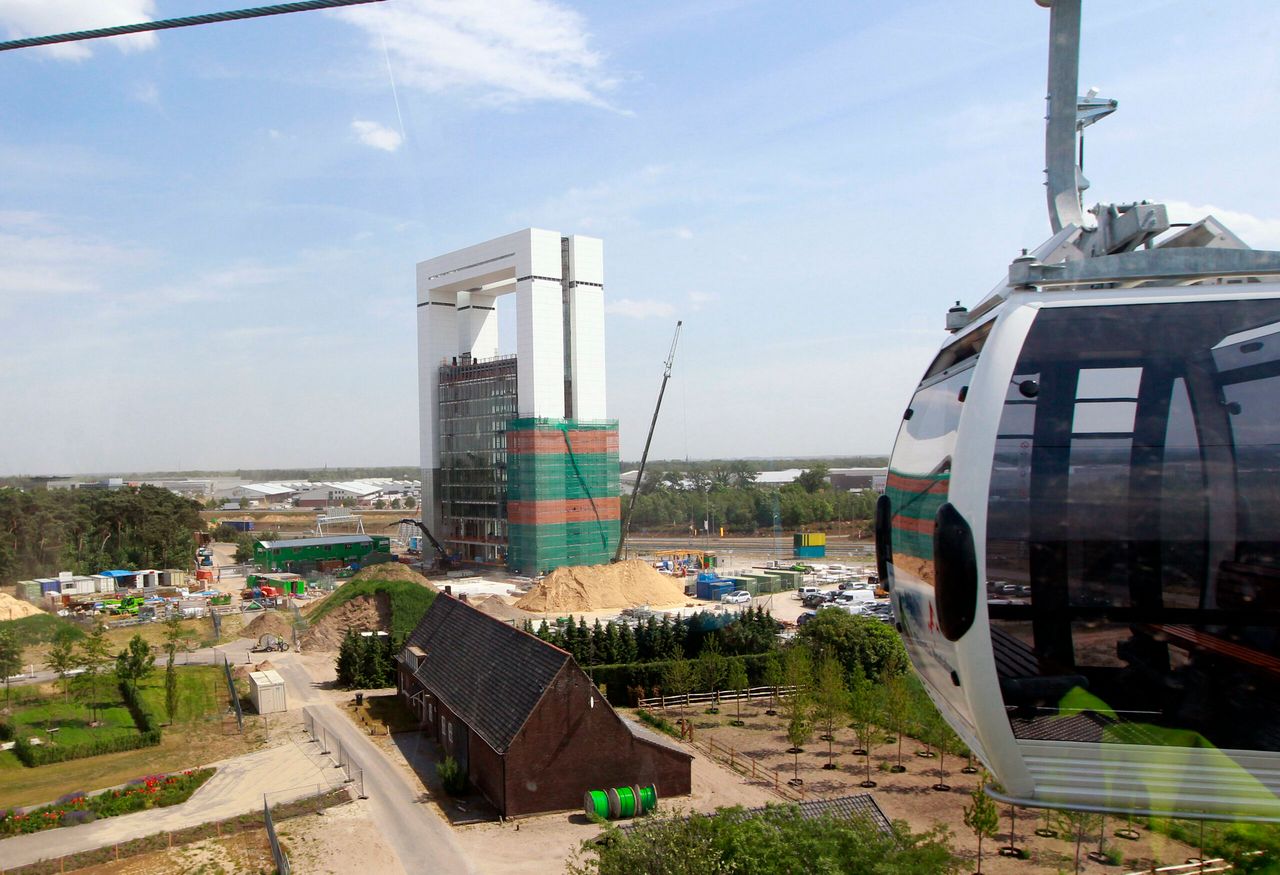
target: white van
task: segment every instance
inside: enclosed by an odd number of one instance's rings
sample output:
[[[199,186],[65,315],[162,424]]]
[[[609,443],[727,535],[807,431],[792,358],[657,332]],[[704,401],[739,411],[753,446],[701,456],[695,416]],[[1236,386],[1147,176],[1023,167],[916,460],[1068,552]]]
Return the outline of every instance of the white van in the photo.
[[[800,586],[795,593],[795,598],[799,599],[803,599],[808,595],[813,595],[821,592],[818,586]]]

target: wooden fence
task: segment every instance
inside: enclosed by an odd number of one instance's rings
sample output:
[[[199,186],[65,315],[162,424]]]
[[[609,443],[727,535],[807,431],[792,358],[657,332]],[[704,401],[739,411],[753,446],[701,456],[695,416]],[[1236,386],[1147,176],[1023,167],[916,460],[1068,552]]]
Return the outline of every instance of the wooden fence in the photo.
[[[728,702],[736,702],[741,698],[745,701],[768,698],[784,698],[792,694],[795,689],[792,685],[780,687],[755,687],[742,691],[726,690],[697,693],[687,693],[679,695],[647,697],[639,699],[639,707],[644,708],[660,707],[664,710],[672,706],[687,706],[701,705],[716,706]]]
[[[771,767],[743,752],[738,751],[733,747],[717,742],[710,736],[693,742],[695,747],[707,753],[708,756],[727,765],[741,776],[760,782],[787,801],[804,801],[806,797],[802,785],[798,787],[790,785],[778,770]]]

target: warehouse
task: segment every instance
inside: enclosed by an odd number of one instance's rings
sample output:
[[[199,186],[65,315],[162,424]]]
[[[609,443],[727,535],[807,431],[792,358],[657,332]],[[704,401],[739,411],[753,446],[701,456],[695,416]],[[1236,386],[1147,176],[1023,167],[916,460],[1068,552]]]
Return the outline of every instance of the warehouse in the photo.
[[[662,797],[690,793],[692,756],[680,747],[621,718],[568,653],[447,595],[438,595],[397,658],[399,691],[421,722],[422,732],[439,743],[443,756],[452,756],[500,814],[508,817],[580,807],[585,791],[610,787],[654,784]]]
[[[355,562],[365,564],[368,558],[390,557],[390,539],[384,536],[354,535],[337,536],[256,542],[254,548],[254,564],[262,571],[297,571],[303,564],[335,560],[345,565]]]

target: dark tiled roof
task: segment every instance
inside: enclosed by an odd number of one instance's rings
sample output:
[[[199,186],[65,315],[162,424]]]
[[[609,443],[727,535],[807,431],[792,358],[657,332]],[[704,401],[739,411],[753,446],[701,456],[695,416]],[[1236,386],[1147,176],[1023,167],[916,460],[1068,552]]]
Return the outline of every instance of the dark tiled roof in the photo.
[[[449,596],[439,594],[405,644],[418,647],[426,654],[414,677],[497,752],[504,753],[538,703],[547,687],[570,658],[569,654]]]
[[[798,808],[801,816],[807,819],[817,818],[828,814],[838,818],[850,818],[857,817],[869,820],[876,828],[885,833],[891,833],[891,826],[888,819],[870,794],[860,794],[830,799],[811,800],[793,804]],[[764,806],[744,810],[738,815],[742,818],[748,818],[758,814],[773,806]],[[642,819],[638,819],[619,826],[624,831],[641,827],[646,822]]]

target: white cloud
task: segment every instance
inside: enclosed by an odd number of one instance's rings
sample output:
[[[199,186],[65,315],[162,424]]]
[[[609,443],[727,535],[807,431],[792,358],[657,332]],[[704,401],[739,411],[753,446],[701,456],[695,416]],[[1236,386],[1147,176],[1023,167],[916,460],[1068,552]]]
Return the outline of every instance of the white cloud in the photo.
[[[156,10],[154,0],[47,0],[0,0],[0,23],[12,38],[35,37],[152,21]],[[44,48],[49,55],[62,59],[79,60],[90,57],[95,40],[55,44]],[[156,45],[156,33],[141,33],[110,38],[106,42],[125,52],[149,49]]]
[[[403,141],[400,133],[376,122],[364,120],[353,120],[352,128],[360,142],[371,147],[388,152],[395,152],[401,145]]]
[[[160,106],[159,91],[157,85],[153,82],[140,82],[132,90],[131,95],[134,99],[141,103],[155,107]]]
[[[607,313],[633,319],[645,319],[655,317],[668,317],[674,314],[674,309],[671,304],[653,299],[634,299],[622,298],[607,302],[605,308]]]
[[[551,100],[607,106],[601,95],[617,83],[602,71],[602,56],[591,49],[581,15],[550,0],[490,0],[481,4],[467,0],[399,0],[394,3],[342,10],[332,13],[365,31],[380,56],[384,44],[399,84],[431,92],[455,88],[472,89],[491,101],[504,103],[537,100]]]
[[[94,292],[101,288],[100,275],[106,270],[125,264],[137,263],[141,256],[140,252],[123,248],[112,243],[67,233],[57,228],[48,218],[36,213],[22,212],[0,212],[0,300]]]
[[[689,292],[688,298],[691,308],[695,312],[703,309],[705,305],[714,301],[718,298],[717,294],[697,291]]]
[[[1195,205],[1181,201],[1171,200],[1166,202],[1170,222],[1196,222],[1211,214],[1251,247],[1259,249],[1280,250],[1280,219],[1269,219],[1242,212],[1222,208],[1211,205]]]

